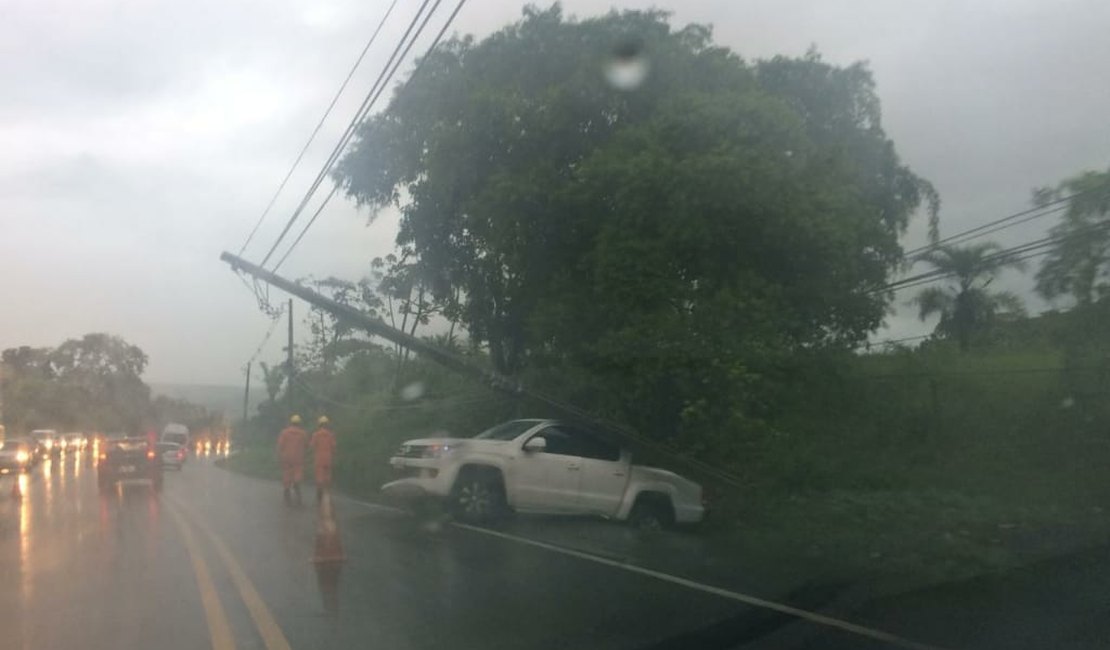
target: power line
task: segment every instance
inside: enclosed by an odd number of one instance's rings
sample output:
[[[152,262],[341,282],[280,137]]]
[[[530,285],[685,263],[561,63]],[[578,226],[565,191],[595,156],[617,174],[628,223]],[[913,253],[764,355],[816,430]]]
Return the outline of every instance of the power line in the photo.
[[[903,284],[892,288],[892,290],[897,291],[924,285],[930,284],[939,280],[947,279],[952,277],[956,277],[957,273],[947,273],[937,276],[923,279],[907,284]],[[1026,255],[1019,256],[1013,260],[1019,262],[1050,254],[1052,250],[1042,250],[1030,253]]]
[[[393,0],[368,41],[359,55],[322,116],[302,148],[261,215],[246,239],[239,252],[241,257],[250,243],[275,204],[278,198],[298,166],[336,104],[370,49],[396,5],[398,0]]]
[[[284,312],[284,306],[272,317],[272,322],[269,328],[253,354],[251,356],[247,363],[248,366],[255,361],[262,352],[263,349],[272,336],[278,325]]]
[[[1022,261],[1046,254],[1051,253],[1051,248],[1071,238],[1093,234],[1098,231],[1110,228],[1110,222],[1103,222],[1078,229],[1077,231],[1054,236],[1050,236],[1004,249],[984,258],[984,262],[994,262],[1017,256],[1013,261]],[[936,280],[954,277],[955,273],[936,269],[887,284],[877,291],[897,290],[928,283]],[[1035,253],[1029,256],[1024,253]]]
[[[363,118],[369,111],[372,100],[377,94],[380,85],[382,85],[391,66],[424,13],[425,9],[431,0],[423,0],[416,14],[409,24],[385,65],[339,140],[296,209],[287,222],[276,240],[260,264],[264,267],[306,207],[312,196],[326,177],[331,167],[341,154]],[[428,14],[429,18],[441,1],[436,0],[436,4]]]
[[[878,341],[865,343],[863,347],[868,348],[892,345],[906,342],[926,339],[934,335],[930,333],[931,334],[926,334],[893,339],[886,339]]]
[[[434,400],[416,401],[410,404],[388,405],[357,404],[333,399],[323,395],[307,385],[297,377],[293,381],[311,397],[339,408],[346,408],[354,410],[395,411],[442,408],[494,402],[508,399],[501,395],[473,396],[468,399],[459,399],[463,395],[449,396]]]
[[[304,237],[307,232],[316,221],[325,207],[337,192],[340,186],[336,185],[324,200],[290,246],[279,260],[272,270],[277,271]],[[409,79],[415,78],[444,35],[467,0],[460,0],[417,65]],[[415,36],[390,74],[390,78],[394,74],[413,43],[415,43]],[[384,89],[383,85],[370,103],[373,104]],[[417,33],[417,38],[423,30],[428,21],[427,17]],[[434,6],[432,12],[436,11]],[[428,18],[432,17],[430,12]]]
[[[1060,213],[1068,209],[1069,205],[1061,205],[1052,209],[1029,215],[1017,220],[1001,224],[975,233],[965,237],[953,236],[940,241],[935,245],[928,247],[919,254],[906,254],[915,257],[915,261],[923,259],[926,254],[945,245],[954,245],[966,243],[974,239],[1019,225],[1047,216]]]
[[[940,247],[947,243],[956,243],[956,240],[966,241],[975,238],[1061,211],[1067,208],[1067,205],[1051,211],[1041,212],[1048,208],[1062,204],[1066,204],[1073,199],[1098,191],[1107,191],[1102,188],[1093,188],[1053,200],[1026,210],[1020,211],[950,236],[941,239],[937,241],[911,250],[904,253],[904,257],[908,258]],[[1002,224],[1006,225],[997,228],[993,228]]]

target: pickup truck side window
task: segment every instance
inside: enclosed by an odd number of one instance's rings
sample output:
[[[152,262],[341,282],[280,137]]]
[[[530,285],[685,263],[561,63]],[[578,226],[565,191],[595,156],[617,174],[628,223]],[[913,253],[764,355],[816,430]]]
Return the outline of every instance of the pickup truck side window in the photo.
[[[544,438],[546,442],[546,447],[543,453],[571,456],[581,456],[581,450],[578,439],[569,433],[562,427],[551,426],[543,429],[532,437],[537,437]]]
[[[581,429],[563,426],[562,429],[571,435],[575,440],[578,451],[576,455],[586,458],[614,462],[620,460],[620,448],[600,438],[591,432]]]

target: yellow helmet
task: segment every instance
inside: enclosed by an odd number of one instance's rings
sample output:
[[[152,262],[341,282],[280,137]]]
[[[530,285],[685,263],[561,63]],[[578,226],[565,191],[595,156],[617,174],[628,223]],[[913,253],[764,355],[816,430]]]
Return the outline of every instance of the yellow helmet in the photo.
[[[290,421],[291,424],[301,424],[302,420],[299,414],[295,414],[291,416]]]
[[[319,426],[323,426],[329,423],[330,422],[329,418],[325,415],[322,415],[318,418],[317,423]]]

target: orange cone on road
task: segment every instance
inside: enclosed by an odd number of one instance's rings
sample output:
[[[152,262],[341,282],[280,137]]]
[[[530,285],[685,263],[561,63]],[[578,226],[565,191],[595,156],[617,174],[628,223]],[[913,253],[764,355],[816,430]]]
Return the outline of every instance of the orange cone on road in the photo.
[[[318,564],[343,562],[346,558],[343,551],[337,524],[335,520],[329,492],[325,491],[321,498],[314,555],[312,561]]]

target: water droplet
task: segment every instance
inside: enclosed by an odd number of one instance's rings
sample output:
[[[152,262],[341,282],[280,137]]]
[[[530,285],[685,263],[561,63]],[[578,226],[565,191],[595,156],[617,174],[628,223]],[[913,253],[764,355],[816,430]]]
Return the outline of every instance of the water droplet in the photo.
[[[423,382],[419,381],[415,381],[407,385],[401,389],[400,394],[403,400],[412,401],[418,399],[423,396],[425,389]]]
[[[604,73],[607,80],[614,88],[623,91],[632,91],[639,87],[647,77],[650,69],[650,62],[646,54],[643,41],[637,38],[631,37],[621,41],[616,44],[604,66]]]

